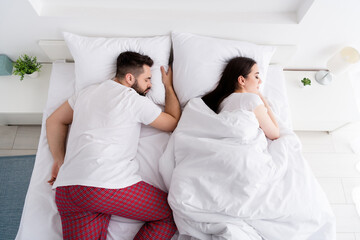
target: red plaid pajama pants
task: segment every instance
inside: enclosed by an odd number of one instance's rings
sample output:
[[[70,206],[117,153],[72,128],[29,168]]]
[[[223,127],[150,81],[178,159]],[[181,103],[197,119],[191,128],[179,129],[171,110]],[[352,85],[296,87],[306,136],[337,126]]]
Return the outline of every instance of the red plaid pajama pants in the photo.
[[[127,218],[146,222],[139,231],[134,239],[171,239],[176,230],[176,226],[173,220],[172,213],[167,201],[167,194],[151,185],[144,182],[140,182],[131,186],[120,189],[110,189],[82,186],[77,185],[71,186],[57,187],[56,192],[56,203],[61,217],[63,233],[63,238],[68,239],[101,240],[106,239],[107,234],[107,230],[111,215],[116,215]]]

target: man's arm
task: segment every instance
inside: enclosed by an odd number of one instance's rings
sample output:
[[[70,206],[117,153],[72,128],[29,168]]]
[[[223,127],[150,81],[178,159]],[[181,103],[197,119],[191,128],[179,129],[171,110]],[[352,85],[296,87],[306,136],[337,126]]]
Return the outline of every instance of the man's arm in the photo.
[[[165,98],[165,107],[164,112],[163,112],[150,124],[151,126],[164,131],[173,131],[176,127],[181,115],[181,109],[180,104],[173,88],[172,77],[172,70],[170,66],[169,69],[167,73],[166,72],[164,68],[165,67],[161,67],[162,78],[166,93]]]
[[[51,153],[53,157],[54,161],[51,174],[51,178],[48,182],[51,186],[55,182],[59,169],[63,163],[65,155],[66,141],[68,130],[68,125],[72,123],[73,115],[73,110],[67,101],[66,101],[47,119],[46,123],[46,127],[47,139]]]

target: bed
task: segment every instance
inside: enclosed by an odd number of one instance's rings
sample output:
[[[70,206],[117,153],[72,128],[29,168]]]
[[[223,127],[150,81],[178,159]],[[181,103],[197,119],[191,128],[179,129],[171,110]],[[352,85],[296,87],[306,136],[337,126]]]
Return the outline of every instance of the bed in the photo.
[[[47,105],[44,111],[40,140],[33,172],[26,198],[20,225],[16,240],[50,239],[54,240],[62,238],[61,223],[54,200],[55,193],[48,184],[52,163],[52,159],[46,139],[46,119],[59,105],[65,101],[76,91],[94,82],[80,82],[81,78],[87,79],[86,73],[90,63],[85,63],[89,53],[104,54],[103,46],[115,45],[119,47],[119,41],[126,46],[125,50],[137,50],[146,53],[150,56],[156,55],[154,69],[166,64],[170,55],[170,48],[171,40],[174,53],[174,86],[183,108],[189,100],[200,96],[211,89],[216,82],[223,64],[233,55],[243,55],[255,58],[266,74],[261,77],[265,78],[261,91],[269,100],[274,111],[286,129],[291,129],[290,112],[285,88],[283,70],[280,65],[271,65],[271,59],[275,49],[271,47],[265,48],[257,48],[252,44],[236,41],[209,38],[185,33],[173,33],[171,37],[165,38],[150,39],[142,41],[119,40],[100,38],[102,39],[87,38],[70,34],[65,39],[76,63],[68,63],[64,61],[55,61],[53,64],[49,88]],[[174,161],[165,159],[169,140],[172,135],[147,126],[142,126],[141,133],[136,160],[139,161],[140,173],[145,181],[163,190],[168,191],[171,183],[171,175],[174,168]],[[144,223],[114,216],[111,219],[108,231],[108,239],[117,239],[124,240],[131,239]],[[98,75],[92,80],[105,79],[113,74],[113,69],[108,66],[114,64],[105,60],[108,56],[103,54],[95,63],[91,63],[93,68],[99,67],[106,72],[103,76]],[[154,91],[149,97],[160,106],[164,100],[158,72],[153,71],[153,83]],[[175,216],[181,226],[180,234],[176,234],[173,239],[190,239],[191,228],[187,227],[179,217]],[[80,56],[76,51],[81,51],[73,45],[74,39],[82,44],[87,41],[85,55]],[[326,230],[327,239],[335,239],[334,225],[330,224]],[[333,223],[333,217],[331,211],[327,209],[328,202],[323,200],[329,223]],[[206,51],[194,56],[194,51],[200,50],[199,46],[210,47],[213,51]],[[204,64],[203,68],[194,72],[195,63],[199,64],[199,60],[209,64]],[[207,79],[207,83],[200,82],[194,83],[193,74],[197,74],[194,79],[202,78]],[[194,235],[201,239],[211,239],[197,234],[195,229]],[[107,54],[112,54],[112,58],[119,53],[110,50]],[[257,236],[252,238],[250,233],[247,239],[262,239]],[[192,89],[189,95],[189,84],[192,84]],[[219,62],[220,53],[225,53]],[[79,65],[81,61],[85,62],[82,66]],[[210,72],[203,72],[210,68]],[[136,42],[133,47],[131,42]],[[103,59],[106,63],[100,63]],[[251,50],[246,52],[247,47]],[[216,239],[227,239],[220,237]],[[196,56],[201,56],[200,60]],[[97,64],[105,66],[95,66]]]

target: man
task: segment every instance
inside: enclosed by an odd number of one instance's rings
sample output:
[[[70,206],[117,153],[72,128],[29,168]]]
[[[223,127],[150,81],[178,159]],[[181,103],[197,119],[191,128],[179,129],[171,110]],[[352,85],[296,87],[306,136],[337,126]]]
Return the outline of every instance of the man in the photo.
[[[160,190],[142,181],[137,173],[138,167],[134,160],[137,150],[141,124],[147,124],[164,131],[174,131],[181,114],[180,105],[172,86],[172,73],[170,67],[167,74],[161,66],[162,78],[166,91],[165,108],[164,112],[149,99],[140,95],[145,95],[151,87],[151,72],[150,68],[153,64],[152,58],[133,52],[125,52],[120,54],[117,60],[117,72],[114,79],[90,86],[72,96],[69,100],[62,104],[46,121],[47,137],[50,150],[54,160],[50,182],[56,190],[56,203],[61,217],[64,239],[105,239],[110,218],[112,214],[146,222],[136,235],[135,239],[171,239],[176,230],[171,211],[167,203],[167,194]],[[69,123],[72,127],[67,137]]]

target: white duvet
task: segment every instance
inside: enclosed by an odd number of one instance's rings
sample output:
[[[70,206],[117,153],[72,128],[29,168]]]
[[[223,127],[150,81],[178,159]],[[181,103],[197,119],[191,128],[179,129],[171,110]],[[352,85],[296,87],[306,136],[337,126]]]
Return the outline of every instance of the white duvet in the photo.
[[[173,211],[175,220],[180,233],[200,239],[233,239],[306,240],[322,240],[335,239],[335,219],[327,199],[321,188],[316,180],[301,153],[301,145],[295,134],[290,130],[281,125],[281,137],[274,141],[268,141],[260,128],[253,113],[247,111],[225,112],[217,115],[209,109],[200,98],[189,101],[184,110],[177,128],[171,137],[168,145],[160,161],[159,168],[169,192],[168,200]]]

